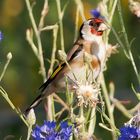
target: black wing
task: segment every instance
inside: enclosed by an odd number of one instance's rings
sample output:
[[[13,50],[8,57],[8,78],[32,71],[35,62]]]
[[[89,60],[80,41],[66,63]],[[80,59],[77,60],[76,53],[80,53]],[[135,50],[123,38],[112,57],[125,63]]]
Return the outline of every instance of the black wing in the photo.
[[[52,74],[49,78],[39,89],[42,93],[48,85],[53,81],[60,72],[66,65],[65,61],[64,63],[58,65],[55,69]],[[77,44],[81,47],[78,47],[75,51],[71,56],[69,59],[68,61],[67,59],[68,62],[74,59],[79,53],[79,51],[80,53],[83,48],[83,45],[81,45]]]

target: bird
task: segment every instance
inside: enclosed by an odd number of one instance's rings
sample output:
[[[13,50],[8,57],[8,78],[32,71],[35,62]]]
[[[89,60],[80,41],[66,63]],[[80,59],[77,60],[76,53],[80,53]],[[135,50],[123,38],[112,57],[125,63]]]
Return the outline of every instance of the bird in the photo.
[[[46,82],[41,85],[39,89],[40,93],[26,110],[25,112],[29,112],[32,108],[34,108],[44,99],[53,93],[61,92],[65,91],[66,87],[66,76],[68,80],[68,86],[70,90],[73,90],[73,81],[78,80],[82,80],[82,81],[94,79],[98,79],[97,78],[102,70],[106,58],[107,48],[103,41],[103,32],[108,29],[108,27],[103,18],[95,18],[95,17],[84,21],[81,26],[79,30],[79,35],[77,39],[74,43],[72,48],[67,54],[67,63],[65,62],[60,63],[54,70]],[[87,75],[85,61],[84,59],[85,55],[89,56],[90,60],[89,62],[91,67],[88,73],[88,78],[86,78],[86,73]]]

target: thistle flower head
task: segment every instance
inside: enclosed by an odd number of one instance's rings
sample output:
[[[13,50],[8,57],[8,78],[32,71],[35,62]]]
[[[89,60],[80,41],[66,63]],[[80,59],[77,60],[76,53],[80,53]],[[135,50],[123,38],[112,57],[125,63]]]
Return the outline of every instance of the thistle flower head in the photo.
[[[69,140],[70,137],[72,132],[72,126],[69,126],[67,122],[65,121],[66,122],[61,122],[60,125],[60,129],[58,132],[56,129],[56,122],[52,121],[53,122],[49,121],[44,121],[44,124],[41,126],[36,125],[38,126],[36,126],[32,133],[32,138],[33,136],[34,140]]]
[[[130,121],[124,124],[124,126],[120,128],[121,136],[120,134],[119,140],[136,140],[140,139],[140,113],[138,113],[131,119],[130,120]]]
[[[77,96],[78,100],[78,105],[80,106],[84,104],[85,106],[89,105],[93,107],[97,105],[96,104],[98,103],[98,94],[100,93],[100,89],[99,84],[95,82],[93,83],[86,82],[84,85],[82,82],[80,84],[78,81],[77,86],[75,86]]]

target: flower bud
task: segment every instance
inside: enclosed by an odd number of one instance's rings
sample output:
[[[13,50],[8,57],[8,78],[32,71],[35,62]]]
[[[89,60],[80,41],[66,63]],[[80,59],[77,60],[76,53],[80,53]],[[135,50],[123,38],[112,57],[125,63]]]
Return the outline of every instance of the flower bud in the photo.
[[[75,87],[75,88],[78,101],[78,106],[80,106],[84,104],[85,106],[86,108],[88,104],[89,105],[93,107],[95,107],[98,102],[98,95],[100,92],[100,86],[99,84],[94,82],[95,83],[91,83],[87,82],[86,84],[80,83],[79,82],[77,87]]]
[[[29,39],[33,38],[33,33],[32,29],[27,29],[26,31],[26,35],[27,39]]]
[[[65,62],[67,58],[67,54],[63,51],[62,50],[58,50],[58,56],[61,61]]]
[[[35,124],[36,122],[36,117],[34,111],[34,109],[31,109],[27,115],[26,119],[29,125],[31,126]]]
[[[12,53],[10,51],[7,55],[7,59],[10,60],[12,59]]]

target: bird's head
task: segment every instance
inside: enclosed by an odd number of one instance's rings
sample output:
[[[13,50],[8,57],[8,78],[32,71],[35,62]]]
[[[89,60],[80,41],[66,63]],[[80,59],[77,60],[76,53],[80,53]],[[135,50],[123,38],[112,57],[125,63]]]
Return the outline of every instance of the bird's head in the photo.
[[[93,41],[97,39],[95,38],[100,38],[102,35],[104,31],[108,29],[108,26],[105,24],[103,19],[97,18],[92,18],[90,19],[89,19],[82,24],[80,30],[80,36],[86,40]]]

